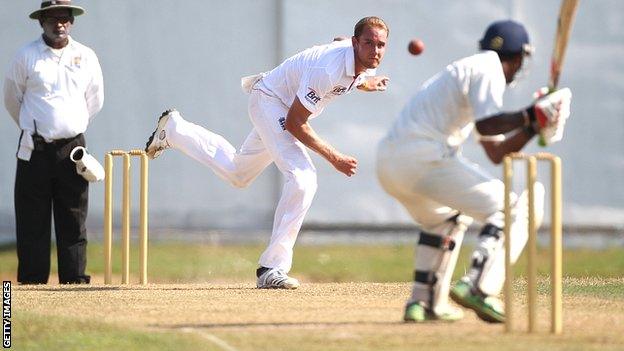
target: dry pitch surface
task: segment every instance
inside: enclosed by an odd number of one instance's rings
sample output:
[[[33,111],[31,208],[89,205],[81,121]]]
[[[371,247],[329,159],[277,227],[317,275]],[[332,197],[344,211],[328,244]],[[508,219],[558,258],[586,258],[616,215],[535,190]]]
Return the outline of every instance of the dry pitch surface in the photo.
[[[624,302],[595,297],[566,295],[564,301],[564,334],[558,337],[547,334],[549,316],[547,295],[540,294],[540,334],[529,335],[520,331],[504,335],[502,326],[483,323],[468,311],[464,320],[454,323],[405,324],[401,322],[404,301],[411,286],[406,283],[309,283],[294,291],[274,290],[258,290],[250,283],[240,284],[225,283],[209,284],[172,284],[140,286],[15,286],[13,294],[14,310],[52,317],[59,316],[81,320],[97,321],[125,328],[154,332],[169,331],[192,334],[205,341],[206,349],[217,350],[412,350],[624,350]],[[516,316],[523,315],[526,307],[518,296]],[[525,319],[517,322],[518,328],[524,328]]]

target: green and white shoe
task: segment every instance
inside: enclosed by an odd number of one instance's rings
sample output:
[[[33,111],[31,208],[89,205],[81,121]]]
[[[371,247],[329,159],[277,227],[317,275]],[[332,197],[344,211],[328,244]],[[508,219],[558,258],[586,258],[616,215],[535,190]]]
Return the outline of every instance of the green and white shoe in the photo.
[[[422,302],[413,302],[406,305],[404,316],[404,321],[409,322],[420,323],[430,321],[455,322],[462,319],[464,315],[462,310],[449,306],[444,312],[437,314],[423,306]]]
[[[478,317],[486,322],[495,323],[505,323],[504,304],[499,298],[492,296],[488,296],[476,292],[471,283],[460,279],[451,289],[450,294],[451,297],[455,302],[464,307],[474,310]]]

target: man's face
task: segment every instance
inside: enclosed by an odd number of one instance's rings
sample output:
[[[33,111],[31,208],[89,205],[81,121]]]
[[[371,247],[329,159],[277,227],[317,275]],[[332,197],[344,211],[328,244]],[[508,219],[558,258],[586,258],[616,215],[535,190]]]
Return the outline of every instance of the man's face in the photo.
[[[50,41],[54,43],[61,43],[66,41],[69,35],[74,19],[70,9],[52,9],[47,11],[42,12],[39,19],[41,26],[43,29],[43,35]]]
[[[516,79],[516,75],[522,68],[524,59],[524,55],[518,55],[517,57],[510,61],[510,69],[508,74],[506,74],[506,80],[507,84],[511,84]]]
[[[377,27],[366,26],[359,37],[355,37],[352,39],[356,60],[360,62],[361,65],[367,69],[370,69],[378,67],[385,53],[387,38],[387,33],[384,29]]]

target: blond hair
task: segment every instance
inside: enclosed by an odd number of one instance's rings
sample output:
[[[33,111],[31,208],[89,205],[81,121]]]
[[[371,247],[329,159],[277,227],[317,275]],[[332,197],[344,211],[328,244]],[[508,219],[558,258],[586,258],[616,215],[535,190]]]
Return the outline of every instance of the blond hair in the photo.
[[[389,35],[389,30],[385,22],[381,18],[374,16],[371,16],[363,18],[357,22],[354,28],[354,35],[356,38],[360,36],[365,27],[374,27],[379,28],[385,30],[387,35]]]

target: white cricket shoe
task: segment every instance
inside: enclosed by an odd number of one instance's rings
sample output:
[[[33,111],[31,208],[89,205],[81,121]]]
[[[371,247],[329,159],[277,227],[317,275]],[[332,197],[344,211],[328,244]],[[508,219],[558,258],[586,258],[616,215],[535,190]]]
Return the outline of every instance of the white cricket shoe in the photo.
[[[288,276],[283,270],[271,268],[267,270],[263,273],[257,278],[257,288],[264,289],[297,289],[300,285],[299,281],[296,279]]]
[[[161,155],[164,150],[172,146],[168,143],[165,128],[170,116],[175,113],[178,114],[180,113],[174,109],[170,109],[163,112],[159,118],[156,129],[149,138],[146,144],[145,151],[147,155],[150,159],[154,159]]]

